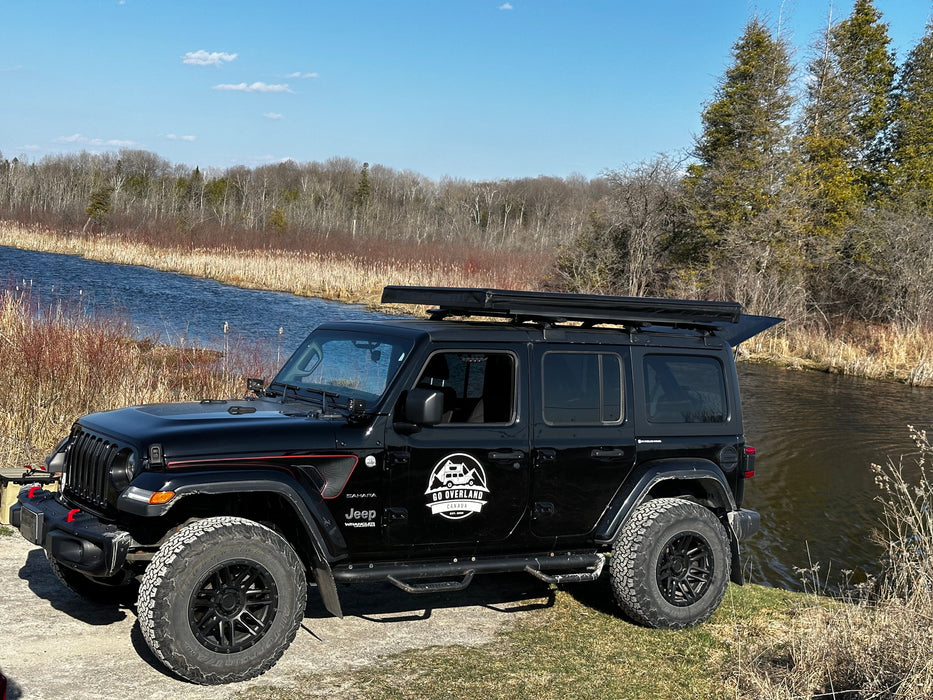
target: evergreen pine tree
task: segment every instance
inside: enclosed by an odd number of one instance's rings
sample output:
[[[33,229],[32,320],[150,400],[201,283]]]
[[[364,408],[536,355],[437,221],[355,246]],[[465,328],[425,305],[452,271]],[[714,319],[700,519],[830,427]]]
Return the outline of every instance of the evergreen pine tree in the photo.
[[[831,45],[838,62],[849,102],[848,107],[849,117],[856,140],[853,165],[869,199],[874,197],[883,187],[885,177],[891,103],[896,69],[886,23],[881,22],[881,13],[874,7],[873,0],[856,0],[851,16],[832,30]]]
[[[353,203],[356,208],[361,208],[367,204],[371,195],[371,187],[368,175],[368,170],[369,166],[368,162],[364,162],[360,172],[359,182],[353,196]]]
[[[933,20],[927,25],[924,35],[908,56],[902,68],[896,89],[892,135],[891,164],[891,195],[896,201],[908,197],[933,213]]]
[[[734,63],[726,72],[713,100],[702,113],[703,132],[696,141],[694,152],[697,162],[689,167],[685,183],[692,199],[698,230],[707,243],[718,244],[729,231],[747,224],[775,203],[785,175],[790,113],[792,99],[789,89],[792,70],[787,43],[782,39],[776,38],[759,18],[752,18],[733,48]]]
[[[863,205],[881,196],[886,182],[890,113],[895,68],[887,27],[871,0],[856,0],[851,16],[826,31],[816,57],[810,62],[806,104],[803,113],[800,142],[801,166],[798,177],[806,193],[811,234],[824,241],[839,239]]]

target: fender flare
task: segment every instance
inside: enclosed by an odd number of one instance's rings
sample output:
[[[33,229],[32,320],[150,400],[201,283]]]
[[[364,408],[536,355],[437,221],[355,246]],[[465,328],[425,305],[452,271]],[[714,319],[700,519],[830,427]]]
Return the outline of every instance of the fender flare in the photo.
[[[606,510],[595,531],[595,540],[598,545],[611,546],[623,526],[635,509],[645,501],[659,484],[672,481],[689,483],[700,488],[706,504],[725,511],[726,516],[720,518],[729,536],[732,562],[732,581],[741,585],[743,580],[739,555],[738,535],[733,528],[730,514],[739,510],[725,476],[716,464],[708,460],[694,459],[666,458],[645,463],[635,470],[626,481]]]

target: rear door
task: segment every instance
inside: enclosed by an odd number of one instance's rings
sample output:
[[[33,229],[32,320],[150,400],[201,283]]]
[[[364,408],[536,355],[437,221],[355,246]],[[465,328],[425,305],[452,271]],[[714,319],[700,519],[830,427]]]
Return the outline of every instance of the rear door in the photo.
[[[630,353],[627,347],[594,346],[582,349],[568,345],[565,350],[537,346],[532,364],[535,387],[532,412],[534,421],[532,440],[532,533],[541,537],[582,535],[591,532],[632,468],[635,460],[634,427],[630,409],[632,402]]]

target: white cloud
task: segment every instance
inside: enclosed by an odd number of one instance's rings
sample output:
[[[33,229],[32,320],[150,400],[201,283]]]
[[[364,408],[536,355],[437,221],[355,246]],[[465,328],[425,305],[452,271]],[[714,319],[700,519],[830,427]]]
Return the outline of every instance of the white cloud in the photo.
[[[287,78],[300,79],[306,79],[315,78],[319,77],[319,74],[315,72],[295,72],[290,74],[286,75]]]
[[[202,50],[193,52],[187,52],[182,58],[183,63],[187,64],[205,66],[219,66],[225,62],[231,62],[239,55],[235,53],[213,52],[209,52]]]
[[[177,140],[189,142],[192,142],[196,140],[196,136],[192,135],[186,135],[166,134],[165,137],[170,140]]]
[[[242,82],[237,84],[223,84],[215,85],[212,89],[219,90],[237,91],[248,92],[293,92],[287,84],[269,84],[262,82],[254,82],[249,84]]]
[[[271,120],[279,120],[283,118],[283,115],[280,113],[268,112],[263,114],[264,117]]]
[[[510,10],[514,9],[512,5],[510,3],[506,2],[498,7],[499,10]]]
[[[76,133],[68,136],[57,137],[53,141],[57,143],[66,143],[93,146],[124,147],[131,147],[139,144],[131,140],[117,139],[106,139],[87,137],[80,133]]]
[[[285,157],[285,158],[274,156],[270,154],[247,157],[245,162],[249,165],[254,166],[268,165],[267,164],[287,162],[292,159]]]

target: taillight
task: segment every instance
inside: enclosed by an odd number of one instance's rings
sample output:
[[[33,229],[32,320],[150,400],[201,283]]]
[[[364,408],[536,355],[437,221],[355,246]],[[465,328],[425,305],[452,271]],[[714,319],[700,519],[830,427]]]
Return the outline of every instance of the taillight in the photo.
[[[748,479],[753,477],[755,473],[754,467],[756,455],[756,449],[751,446],[746,446],[744,450],[746,458],[745,461],[745,467],[744,478]]]

